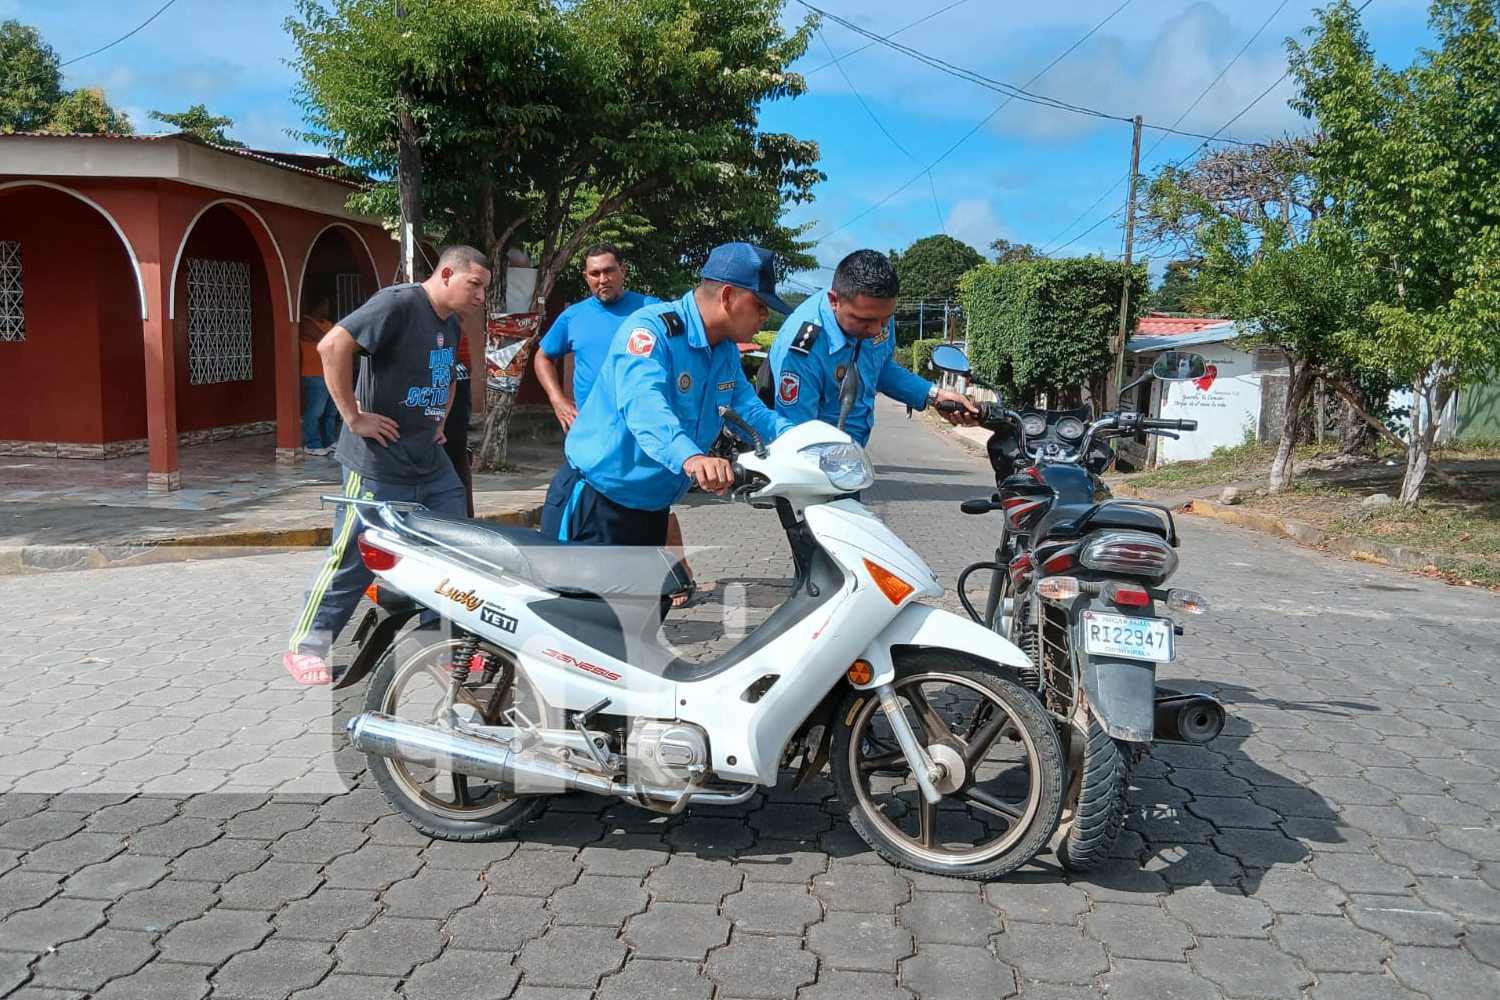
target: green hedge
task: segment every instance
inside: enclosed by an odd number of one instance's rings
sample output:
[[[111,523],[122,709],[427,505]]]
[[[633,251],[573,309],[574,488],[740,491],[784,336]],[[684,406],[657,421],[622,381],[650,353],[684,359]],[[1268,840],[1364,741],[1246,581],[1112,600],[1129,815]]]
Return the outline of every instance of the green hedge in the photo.
[[[914,341],[911,347],[912,372],[935,382],[934,373],[930,367],[930,363],[932,352],[936,347],[948,342],[944,339],[922,339]]]
[[[1013,405],[1027,403],[1043,392],[1063,390],[1086,384],[1109,370],[1113,359],[1111,347],[1118,328],[1122,282],[1130,282],[1130,306],[1127,318],[1127,337],[1145,307],[1149,285],[1146,267],[1090,257],[1053,260],[1043,258],[1001,265],[983,265],[961,279],[961,293],[969,324],[968,354],[973,372],[999,386],[1002,396]]]
[[[753,338],[754,342],[762,348],[768,350],[777,335],[778,330],[764,330],[755,334]]]

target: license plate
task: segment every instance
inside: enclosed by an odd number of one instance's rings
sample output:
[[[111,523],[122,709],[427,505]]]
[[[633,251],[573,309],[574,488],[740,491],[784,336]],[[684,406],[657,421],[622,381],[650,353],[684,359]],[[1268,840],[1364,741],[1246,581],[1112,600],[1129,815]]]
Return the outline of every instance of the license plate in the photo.
[[[1141,618],[1085,611],[1082,616],[1081,628],[1086,653],[1168,663],[1173,659],[1173,625],[1170,620]]]

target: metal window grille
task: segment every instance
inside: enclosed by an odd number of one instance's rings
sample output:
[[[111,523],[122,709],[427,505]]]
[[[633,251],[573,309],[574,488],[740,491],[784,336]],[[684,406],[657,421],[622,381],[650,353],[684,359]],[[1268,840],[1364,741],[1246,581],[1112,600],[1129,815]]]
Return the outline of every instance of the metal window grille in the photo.
[[[21,243],[17,241],[0,241],[0,342],[23,342],[25,338],[25,324],[23,302],[22,258]]]
[[[253,377],[250,279],[248,265],[241,261],[222,261],[188,258],[188,316],[190,384],[206,384],[249,380]]]
[[[339,273],[335,275],[336,295],[333,318],[335,322],[351,313],[365,301],[361,274],[357,273]]]

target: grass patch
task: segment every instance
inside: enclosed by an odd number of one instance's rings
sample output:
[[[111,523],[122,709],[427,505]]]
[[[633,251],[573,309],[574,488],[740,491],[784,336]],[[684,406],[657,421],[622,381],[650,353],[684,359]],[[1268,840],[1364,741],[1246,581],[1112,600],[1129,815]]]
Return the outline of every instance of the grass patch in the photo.
[[[1152,489],[1170,489],[1217,485],[1246,480],[1265,480],[1276,452],[1275,444],[1258,445],[1251,443],[1236,446],[1216,448],[1210,458],[1197,461],[1174,463],[1143,473],[1130,476],[1124,483],[1133,486]]]

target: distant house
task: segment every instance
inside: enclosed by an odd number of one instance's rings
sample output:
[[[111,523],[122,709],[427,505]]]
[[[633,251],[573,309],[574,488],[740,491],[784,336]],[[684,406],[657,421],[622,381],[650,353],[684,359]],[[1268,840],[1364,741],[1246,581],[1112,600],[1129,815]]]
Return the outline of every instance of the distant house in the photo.
[[[394,278],[398,248],[377,220],[349,214],[344,205],[355,183],[318,172],[329,158],[214,146],[189,135],[72,135],[0,134],[0,397],[0,454],[100,458],[150,451],[148,487],[162,491],[180,488],[179,446],[223,437],[272,432],[277,461],[296,461],[301,443],[298,322],[310,283],[328,287],[340,316]]]
[[[1135,335],[1128,341],[1124,380],[1128,382],[1149,369],[1163,350],[1183,350],[1203,355],[1207,366],[1204,378],[1188,382],[1152,382],[1139,390],[1145,397],[1135,400],[1137,407],[1164,418],[1190,418],[1198,421],[1198,429],[1177,439],[1154,438],[1154,461],[1161,464],[1209,457],[1217,446],[1236,447],[1246,440],[1263,441],[1278,440],[1285,406],[1287,372],[1283,355],[1274,349],[1256,348],[1246,351],[1234,349],[1230,343],[1243,334],[1236,322],[1222,318],[1175,317],[1152,313],[1140,319]],[[1138,448],[1137,460],[1144,460],[1146,448]]]

